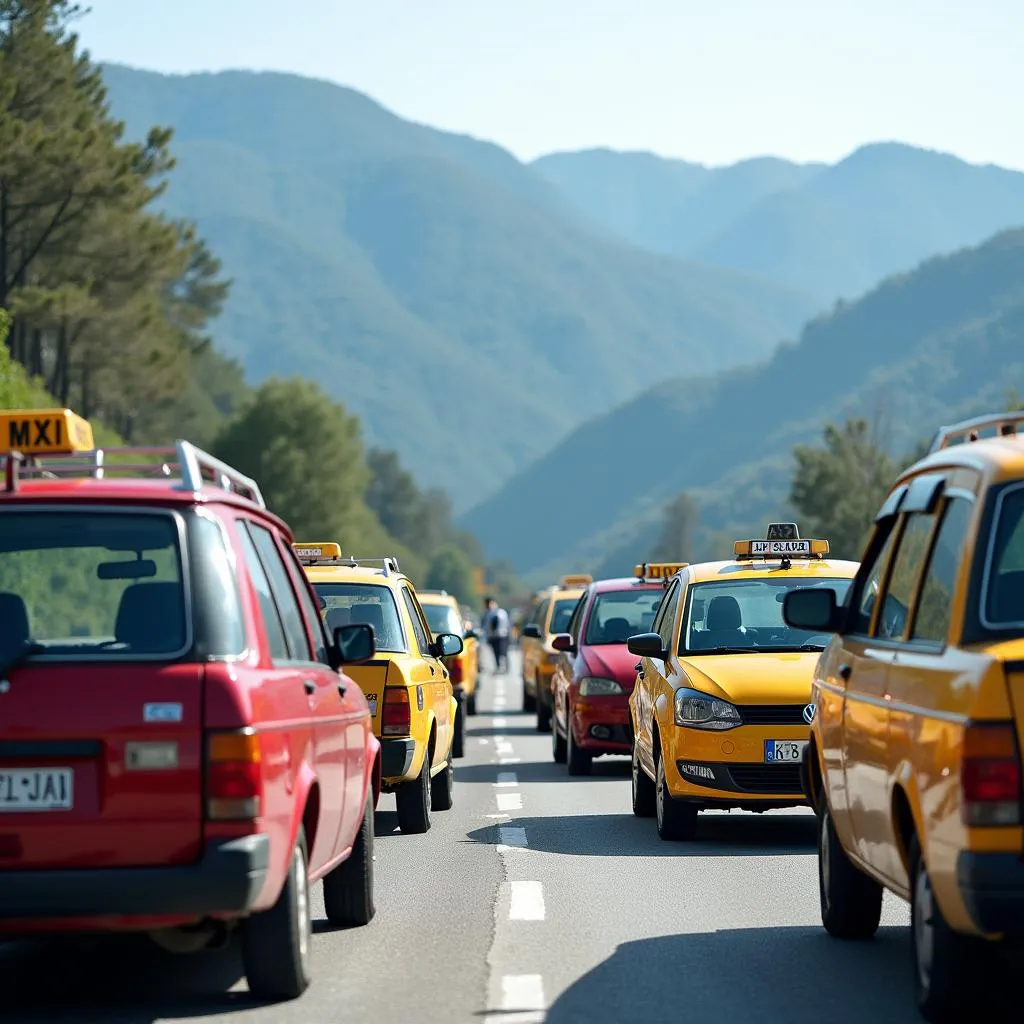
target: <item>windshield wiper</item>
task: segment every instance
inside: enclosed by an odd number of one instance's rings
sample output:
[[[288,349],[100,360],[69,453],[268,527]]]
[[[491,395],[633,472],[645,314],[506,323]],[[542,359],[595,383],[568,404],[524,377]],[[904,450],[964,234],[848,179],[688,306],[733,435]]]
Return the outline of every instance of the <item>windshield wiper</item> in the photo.
[[[39,654],[44,653],[46,649],[43,645],[34,641],[30,641],[25,643],[21,649],[0,666],[0,678],[6,677],[7,673],[31,658]]]
[[[707,648],[686,651],[686,655],[697,656],[707,654],[746,653],[758,653],[764,649],[757,647],[723,646]]]

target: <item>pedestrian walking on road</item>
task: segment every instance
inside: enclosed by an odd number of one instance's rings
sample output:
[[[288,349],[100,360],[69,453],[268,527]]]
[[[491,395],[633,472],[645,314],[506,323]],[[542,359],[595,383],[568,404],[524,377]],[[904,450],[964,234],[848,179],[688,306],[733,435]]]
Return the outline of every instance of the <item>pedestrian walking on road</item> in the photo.
[[[489,597],[486,603],[486,609],[482,625],[489,645],[493,654],[496,673],[507,672],[508,662],[507,654],[508,650],[510,627],[510,621],[506,610],[500,607],[494,597]]]

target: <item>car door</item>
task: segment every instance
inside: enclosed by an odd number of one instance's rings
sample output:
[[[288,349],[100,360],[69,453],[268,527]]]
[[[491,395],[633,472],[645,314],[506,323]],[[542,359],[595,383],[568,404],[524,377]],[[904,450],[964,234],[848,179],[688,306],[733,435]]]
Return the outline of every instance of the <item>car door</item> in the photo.
[[[583,633],[581,627],[586,607],[589,603],[589,591],[585,591],[575,608],[565,631],[573,638],[574,650],[566,652],[556,652],[554,659],[554,670],[552,682],[552,713],[559,726],[559,731],[567,736],[571,697],[571,687],[582,657],[580,647]]]
[[[639,662],[638,677],[634,692],[637,696],[636,705],[635,741],[639,760],[652,777],[655,773],[653,725],[656,717],[655,704],[660,689],[666,684],[668,662],[650,658],[644,658]],[[680,579],[675,579],[670,585],[669,590],[661,604],[652,628],[661,637],[664,650],[672,652],[675,642],[675,624],[683,587]]]
[[[245,526],[270,585],[272,596],[279,611],[289,654],[288,658],[305,693],[312,732],[313,766],[319,786],[319,819],[314,846],[309,852],[310,867],[313,872],[333,857],[344,814],[346,760],[345,753],[345,736],[340,677],[323,662],[316,659],[305,619],[300,609],[285,561],[270,529],[248,520]]]
[[[452,687],[446,667],[431,651],[431,635],[426,618],[413,591],[407,583],[401,585],[402,596],[411,622],[416,646],[424,667],[424,675],[422,687],[426,703],[433,710],[437,731],[433,763],[437,765],[446,759],[454,732],[451,708]]]

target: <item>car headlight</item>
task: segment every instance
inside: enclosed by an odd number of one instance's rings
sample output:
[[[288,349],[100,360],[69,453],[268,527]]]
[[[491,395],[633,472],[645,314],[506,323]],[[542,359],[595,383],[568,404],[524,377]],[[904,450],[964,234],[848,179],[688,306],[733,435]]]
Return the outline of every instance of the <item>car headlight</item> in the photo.
[[[625,692],[618,682],[611,679],[596,677],[586,677],[580,680],[579,689],[580,696],[619,695]]]
[[[738,710],[733,704],[689,688],[680,688],[675,692],[674,707],[675,723],[680,726],[711,730],[727,730],[743,724]]]

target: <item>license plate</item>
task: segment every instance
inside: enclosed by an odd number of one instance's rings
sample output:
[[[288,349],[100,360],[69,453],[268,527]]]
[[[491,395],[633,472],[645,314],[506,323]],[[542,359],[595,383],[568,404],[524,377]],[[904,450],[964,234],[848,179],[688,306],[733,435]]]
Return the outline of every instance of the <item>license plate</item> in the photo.
[[[365,694],[371,716],[372,717],[376,717],[377,711],[378,698],[376,694]]]
[[[20,812],[70,810],[73,806],[73,770],[69,768],[2,768],[0,772],[0,812]]]
[[[795,741],[765,740],[764,762],[768,763],[785,763],[800,762],[803,749],[807,746],[807,741]]]

